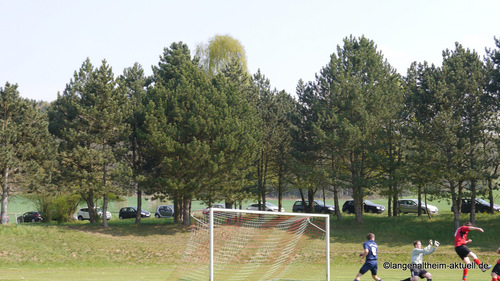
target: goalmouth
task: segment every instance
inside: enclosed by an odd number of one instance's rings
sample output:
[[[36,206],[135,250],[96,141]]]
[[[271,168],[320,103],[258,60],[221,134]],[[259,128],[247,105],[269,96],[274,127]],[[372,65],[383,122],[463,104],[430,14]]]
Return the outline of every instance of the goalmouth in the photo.
[[[207,216],[193,211],[194,223],[186,251],[172,278],[176,280],[314,280],[330,280],[330,228],[329,215],[320,214],[290,213],[211,208]]]

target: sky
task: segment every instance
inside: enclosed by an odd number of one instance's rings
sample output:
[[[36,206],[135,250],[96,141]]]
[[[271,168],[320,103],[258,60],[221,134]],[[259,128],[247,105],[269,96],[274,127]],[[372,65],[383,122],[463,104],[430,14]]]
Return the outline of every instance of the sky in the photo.
[[[159,58],[172,43],[181,41],[187,44],[193,54],[198,44],[205,43],[217,34],[231,36],[240,41],[246,51],[249,71],[252,75],[259,69],[270,81],[272,87],[293,94],[299,80],[313,81],[316,75],[329,61],[331,54],[335,53],[346,37],[366,37],[374,42],[390,64],[403,76],[412,62],[427,62],[440,66],[442,62],[442,52],[447,49],[454,50],[456,41],[484,57],[486,48],[495,48],[494,37],[500,38],[500,0],[457,0],[453,1],[437,0],[404,1],[373,0],[329,1],[261,0],[244,1],[232,0],[186,0],[182,1],[158,0],[139,1],[119,0],[73,0],[69,1],[33,0],[14,1],[10,0],[0,0],[0,87],[4,87],[6,83],[18,84],[20,95],[26,98],[51,102],[56,99],[88,57],[95,67],[99,67],[104,59],[112,67],[115,77],[122,74],[124,69],[139,63],[145,70],[146,75],[152,74],[151,67],[158,64]]]

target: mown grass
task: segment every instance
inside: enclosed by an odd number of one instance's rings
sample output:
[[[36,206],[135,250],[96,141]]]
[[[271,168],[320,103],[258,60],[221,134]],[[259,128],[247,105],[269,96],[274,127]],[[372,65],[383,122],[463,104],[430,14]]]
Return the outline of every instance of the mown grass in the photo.
[[[167,280],[169,272],[180,261],[190,234],[187,228],[173,224],[172,219],[144,219],[142,225],[135,225],[133,220],[111,220],[109,229],[103,229],[101,225],[77,222],[59,225],[55,224],[29,224],[0,226],[0,280],[20,280],[21,277],[32,280]],[[389,218],[385,216],[365,214],[362,223],[355,223],[353,215],[344,215],[341,221],[332,216],[331,223],[332,276],[338,276],[332,280],[351,280],[359,268],[358,255],[362,250],[361,244],[365,241],[367,233],[372,232],[376,234],[376,241],[379,245],[380,262],[408,263],[413,240],[419,239],[423,241],[433,239],[441,241],[441,246],[434,254],[425,257],[425,261],[431,263],[449,263],[460,262],[453,249],[453,235],[455,231],[451,214],[436,215],[431,219],[412,215]],[[485,232],[471,232],[469,236],[473,241],[469,246],[484,262],[493,263],[498,259],[495,250],[499,245],[497,231],[500,227],[500,215],[477,214],[477,223]],[[381,273],[386,273],[384,280],[401,280],[390,278],[407,274],[401,270],[381,269]],[[441,275],[451,274],[459,276],[460,271],[443,271]],[[463,214],[462,221],[466,221],[469,217]]]
[[[99,224],[92,224],[85,222],[30,224],[0,226],[0,280],[166,280],[176,264],[180,261],[190,234],[188,229],[182,226],[174,225],[172,219],[143,219],[141,225],[135,225],[133,219],[120,221],[114,218],[110,223],[109,229],[105,229]],[[385,280],[400,280],[406,278],[409,272],[381,267],[384,262],[399,263],[409,263],[413,240],[422,240],[424,245],[430,239],[441,241],[441,246],[434,254],[425,257],[424,261],[431,263],[454,263],[460,261],[454,250],[453,243],[454,230],[452,213],[442,211],[440,206],[440,214],[430,219],[412,214],[389,218],[387,215],[365,214],[362,223],[356,223],[353,215],[343,215],[342,220],[337,222],[336,217],[331,217],[331,236],[332,280],[352,280],[359,269],[358,257],[367,233],[372,232],[376,234],[380,257],[379,265],[380,275]],[[469,246],[479,257],[482,261],[492,264],[499,258],[495,251],[500,245],[497,232],[500,228],[500,215],[477,214],[477,225],[486,231],[482,233],[475,231],[468,235],[473,241]],[[462,270],[432,270],[433,275],[441,280],[458,280]],[[476,278],[487,278],[488,274],[472,269],[469,280]],[[285,207],[288,212],[295,200],[286,200]],[[462,215],[461,222],[468,221],[468,215]],[[362,279],[372,280],[368,275]]]

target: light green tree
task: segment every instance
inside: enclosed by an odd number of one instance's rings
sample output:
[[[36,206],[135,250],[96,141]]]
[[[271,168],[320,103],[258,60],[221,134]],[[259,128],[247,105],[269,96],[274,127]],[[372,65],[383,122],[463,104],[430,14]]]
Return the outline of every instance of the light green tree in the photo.
[[[199,63],[207,74],[212,77],[221,72],[227,67],[232,60],[236,60],[241,63],[241,67],[244,73],[247,73],[247,60],[244,46],[236,39],[228,35],[216,35],[210,39],[206,44],[201,43],[197,45],[196,52],[196,56],[200,57]]]

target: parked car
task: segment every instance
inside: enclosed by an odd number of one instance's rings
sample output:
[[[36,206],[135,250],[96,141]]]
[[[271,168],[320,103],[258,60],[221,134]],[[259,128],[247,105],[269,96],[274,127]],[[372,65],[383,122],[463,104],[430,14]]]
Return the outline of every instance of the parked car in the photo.
[[[163,206],[158,206],[155,212],[155,217],[157,218],[161,218],[172,217],[174,214],[174,209],[172,205],[161,205]]]
[[[90,208],[86,207],[84,208],[80,208],[77,213],[77,219],[81,221],[84,220],[90,220],[89,209]],[[94,207],[95,212],[97,213],[100,218],[102,218],[103,212],[101,208],[99,207]],[[106,213],[106,219],[109,220],[113,217],[112,216],[110,212],[108,210]]]
[[[398,200],[398,211],[404,214],[411,213],[418,213],[418,199],[400,199],[402,200]],[[428,211],[432,214],[437,214],[439,209],[435,206],[428,204],[427,205],[427,209],[426,208],[425,202],[422,201],[421,203],[420,210],[421,208],[423,214],[426,214],[428,209]]]
[[[212,208],[225,208],[225,204],[214,204],[213,203]],[[205,215],[209,215],[209,207],[208,207],[204,209],[203,209],[202,213]]]
[[[490,208],[490,203],[487,201],[482,199],[476,198],[475,203],[475,213],[480,212],[482,213],[489,212]],[[468,198],[463,198],[465,199],[462,199],[461,209],[461,213],[470,213],[471,211],[472,199]],[[496,204],[495,203],[493,207],[495,212],[500,212],[500,206]],[[453,213],[453,207],[452,205],[451,210]]]
[[[369,213],[375,213],[380,214],[384,212],[386,208],[382,205],[376,204],[368,200],[364,200],[363,207],[363,211]],[[355,212],[354,204],[354,200],[348,200],[343,204],[342,211],[349,214]]]
[[[285,212],[285,209],[282,207],[280,211],[277,206],[271,203],[267,202],[266,203],[263,209],[266,211],[271,211],[276,212],[281,211],[279,212]],[[259,210],[259,204],[257,203],[252,203],[254,204],[250,204],[246,209],[247,210]]]
[[[315,213],[334,213],[335,211],[335,207],[330,205],[325,205],[322,201],[318,200],[314,200],[313,208]],[[292,212],[297,212],[302,213],[300,212],[305,212],[305,208],[309,203],[310,202],[306,201],[306,205],[304,207],[302,200],[297,200],[294,204],[292,208]]]
[[[25,213],[21,216],[17,218],[17,222],[19,223],[30,222],[39,222],[43,221],[43,219],[41,215],[38,211],[31,211]]]
[[[136,217],[137,212],[137,208],[135,207],[124,207],[120,209],[119,214],[119,219],[134,218]],[[144,218],[148,218],[152,215],[151,214],[149,211],[141,210],[141,217]]]

